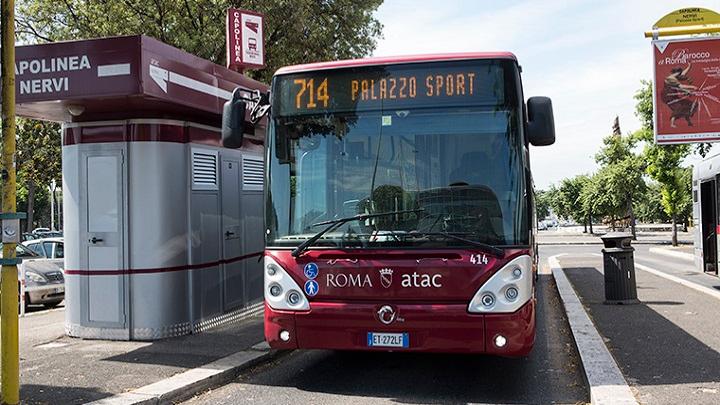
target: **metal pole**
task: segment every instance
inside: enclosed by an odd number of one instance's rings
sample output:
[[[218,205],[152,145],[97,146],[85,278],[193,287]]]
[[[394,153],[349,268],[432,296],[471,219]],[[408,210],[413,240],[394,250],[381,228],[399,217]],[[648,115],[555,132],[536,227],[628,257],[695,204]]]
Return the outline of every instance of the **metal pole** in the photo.
[[[655,36],[663,37],[666,36],[671,36],[686,35],[710,33],[720,32],[720,25],[702,25],[698,26],[672,27],[660,28],[656,30],[646,31],[644,33],[645,38],[655,38]]]
[[[14,17],[14,0],[1,0],[0,15],[1,34],[0,39],[2,46],[0,59],[2,82],[2,133],[3,139],[1,176],[3,185],[2,200],[2,213],[16,213],[16,181],[15,158],[16,147],[15,106],[15,40]],[[2,402],[6,404],[19,404],[19,359],[18,336],[18,274],[17,265],[3,265],[0,274],[0,358],[2,371],[1,382]],[[3,259],[12,259],[16,257],[16,243],[3,243]]]
[[[54,179],[52,179],[49,187],[51,202],[50,228],[51,232],[55,230],[55,188],[56,184]]]

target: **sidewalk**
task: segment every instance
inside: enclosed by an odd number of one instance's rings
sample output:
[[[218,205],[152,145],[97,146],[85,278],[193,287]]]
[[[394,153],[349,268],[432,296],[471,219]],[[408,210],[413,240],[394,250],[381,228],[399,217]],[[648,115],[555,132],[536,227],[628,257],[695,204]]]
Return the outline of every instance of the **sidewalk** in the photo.
[[[150,342],[132,342],[85,340],[64,336],[64,310],[36,314],[20,319],[20,360],[21,398],[25,404],[80,404],[127,392],[159,381],[188,370],[202,366],[240,351],[248,349],[263,340],[262,316],[258,314],[237,322],[218,327],[199,334]]]
[[[558,231],[553,229],[540,231],[538,233],[538,244],[543,245],[578,245],[593,244],[602,245],[601,234],[585,234],[580,231],[575,232],[567,231],[562,228]],[[632,242],[635,244],[671,245],[671,232],[637,232],[637,240]],[[682,245],[692,245],[694,234],[691,232],[678,232],[678,243]]]
[[[602,257],[590,254],[558,256],[559,262],[581,301],[640,403],[647,404],[671,404],[684,403],[705,404],[720,403],[720,315],[720,300],[716,297],[640,269],[636,270],[639,305],[604,305],[604,283],[602,271]]]
[[[692,262],[694,261],[694,254],[695,254],[693,245],[681,245],[677,246],[671,246],[653,247],[649,250],[654,253],[685,260]]]

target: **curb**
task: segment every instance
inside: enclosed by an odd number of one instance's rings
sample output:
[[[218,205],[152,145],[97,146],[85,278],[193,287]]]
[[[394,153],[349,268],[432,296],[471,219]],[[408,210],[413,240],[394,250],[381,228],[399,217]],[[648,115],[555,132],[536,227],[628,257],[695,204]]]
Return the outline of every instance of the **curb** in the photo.
[[[614,359],[605,344],[602,338],[589,317],[559,263],[556,255],[547,259],[558,289],[583,366],[586,378],[590,387],[590,396],[591,404],[600,405],[610,404],[639,405]]]
[[[243,370],[276,357],[280,352],[270,349],[266,342],[261,342],[248,349],[240,351],[197,368],[191,369],[168,378],[127,392],[91,402],[92,405],[130,405],[163,404],[185,400],[202,391],[225,384],[234,379]]]
[[[694,262],[694,255],[664,248],[653,247],[649,249],[650,252],[667,256],[677,258]]]

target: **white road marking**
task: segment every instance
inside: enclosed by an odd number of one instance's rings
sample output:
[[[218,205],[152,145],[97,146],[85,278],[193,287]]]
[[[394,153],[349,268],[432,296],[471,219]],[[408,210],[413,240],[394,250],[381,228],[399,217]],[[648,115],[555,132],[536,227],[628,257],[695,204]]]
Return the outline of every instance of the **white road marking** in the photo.
[[[680,278],[638,263],[636,261],[635,267],[639,269],[650,273],[685,286],[695,290],[709,295],[717,299],[720,299],[720,291]]]
[[[612,404],[637,405],[638,403],[614,359],[607,348],[602,338],[587,314],[583,306],[566,276],[557,258],[563,255],[555,255],[548,259],[563,304],[568,317],[569,322],[590,388],[590,398],[592,404]]]
[[[49,349],[63,347],[68,345],[67,343],[53,342],[49,342],[51,343],[40,344],[42,345],[35,346],[35,348],[44,349]]]
[[[668,248],[650,247],[649,252],[653,253],[667,256],[677,258],[691,262],[694,262],[695,257],[693,254],[672,250],[666,249]]]

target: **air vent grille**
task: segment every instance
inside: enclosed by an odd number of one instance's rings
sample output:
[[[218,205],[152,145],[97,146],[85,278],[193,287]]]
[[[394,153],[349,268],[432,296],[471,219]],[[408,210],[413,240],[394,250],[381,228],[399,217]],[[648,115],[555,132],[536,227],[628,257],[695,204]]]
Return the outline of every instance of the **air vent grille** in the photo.
[[[243,174],[243,190],[262,190],[263,188],[264,175],[263,162],[262,158],[258,157],[243,156],[243,168],[242,166]]]
[[[194,188],[212,189],[217,189],[218,185],[217,163],[218,157],[216,152],[207,151],[193,150],[193,169],[192,167],[193,185]]]

